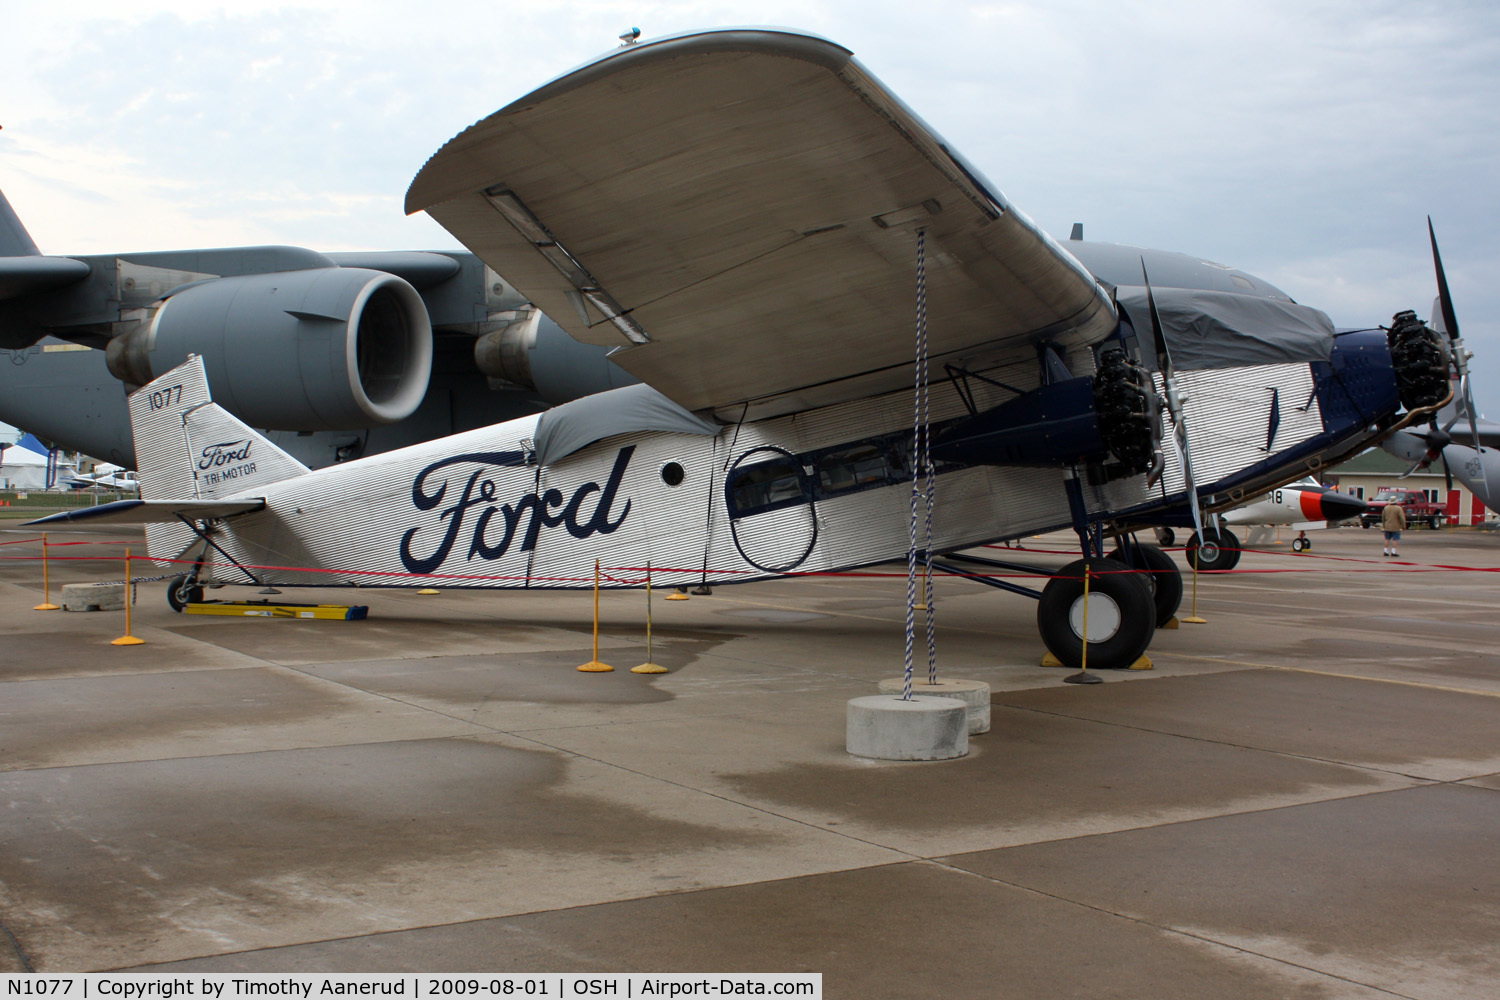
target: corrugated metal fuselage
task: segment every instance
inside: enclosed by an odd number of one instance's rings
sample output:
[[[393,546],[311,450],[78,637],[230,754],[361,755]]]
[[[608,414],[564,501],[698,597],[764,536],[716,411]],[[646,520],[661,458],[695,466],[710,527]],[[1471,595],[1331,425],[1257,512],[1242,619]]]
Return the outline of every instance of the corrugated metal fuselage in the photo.
[[[250,569],[257,579],[279,585],[314,585],[569,588],[592,586],[597,559],[605,587],[638,585],[649,563],[656,585],[739,582],[787,573],[839,570],[903,557],[908,548],[912,493],[908,460],[913,403],[906,392],[721,429],[715,436],[642,432],[608,437],[546,467],[527,462],[537,418],[528,417],[315,472],[254,491],[267,508],[211,526],[203,582],[249,582],[224,555]],[[1363,427],[1326,427],[1312,365],[1299,363],[1182,373],[1197,480],[1205,493],[1257,470],[1260,478],[1301,476],[1311,454],[1343,446]],[[953,465],[939,467],[933,530],[935,548],[948,550],[1067,526],[1070,522],[1061,469]],[[1149,490],[1142,475],[1084,488],[1090,514],[1151,510],[1184,499],[1182,469],[1171,455],[1163,481]],[[966,414],[957,392],[934,390],[932,418],[936,423]],[[997,370],[995,380],[1024,389],[1036,384],[1035,364]],[[982,410],[1005,399],[1006,391],[986,384],[976,401]]]

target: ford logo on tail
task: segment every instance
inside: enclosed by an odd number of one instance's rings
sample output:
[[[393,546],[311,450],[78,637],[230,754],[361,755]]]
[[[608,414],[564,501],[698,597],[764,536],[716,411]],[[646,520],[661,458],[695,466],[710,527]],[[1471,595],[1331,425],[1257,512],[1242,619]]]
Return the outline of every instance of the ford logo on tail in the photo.
[[[252,448],[252,441],[247,439],[207,445],[202,449],[197,467],[201,471],[247,460]]]

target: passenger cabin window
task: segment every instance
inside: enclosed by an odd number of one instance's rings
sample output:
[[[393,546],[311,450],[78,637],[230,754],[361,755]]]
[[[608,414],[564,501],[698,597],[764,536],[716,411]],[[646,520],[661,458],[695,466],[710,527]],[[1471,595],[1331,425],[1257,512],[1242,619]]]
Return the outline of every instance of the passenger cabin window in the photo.
[[[897,481],[899,475],[888,452],[877,443],[864,443],[823,453],[816,462],[820,495],[833,495],[873,485],[884,485]]]
[[[793,457],[782,456],[768,461],[741,467],[735,471],[727,486],[732,516],[739,517],[789,506],[807,501],[802,482],[800,465]]]

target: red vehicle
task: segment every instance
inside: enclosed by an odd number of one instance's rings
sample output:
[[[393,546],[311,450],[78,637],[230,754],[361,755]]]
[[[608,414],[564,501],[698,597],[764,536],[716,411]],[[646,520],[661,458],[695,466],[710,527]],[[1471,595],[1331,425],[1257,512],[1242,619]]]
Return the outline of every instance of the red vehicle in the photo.
[[[1434,529],[1440,528],[1446,520],[1447,513],[1444,507],[1429,499],[1424,491],[1411,489],[1383,488],[1369,501],[1367,509],[1361,516],[1361,527],[1370,528],[1381,523],[1385,507],[1392,502],[1398,503],[1404,510],[1407,525],[1413,527],[1423,523]]]

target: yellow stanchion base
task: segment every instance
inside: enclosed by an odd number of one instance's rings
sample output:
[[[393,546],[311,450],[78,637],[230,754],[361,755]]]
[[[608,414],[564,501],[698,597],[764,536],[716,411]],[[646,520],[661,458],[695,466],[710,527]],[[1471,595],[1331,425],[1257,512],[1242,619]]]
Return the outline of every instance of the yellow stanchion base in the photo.
[[[656,674],[669,673],[668,669],[658,664],[647,662],[631,668],[631,673],[642,674]]]
[[[1195,616],[1190,616],[1185,618],[1180,619],[1180,622],[1194,624],[1203,624],[1207,623],[1207,620],[1201,617]]]
[[[111,641],[111,645],[121,646],[132,645],[145,644],[145,640],[129,635],[127,635]]]
[[[32,609],[41,611],[50,610],[60,610],[62,606],[55,604],[49,603],[38,604]]]
[[[430,596],[441,594],[439,590],[434,588],[424,588],[417,591],[417,595]]]
[[[913,605],[913,611],[924,611],[928,610],[928,606],[924,603],[918,603]]]
[[[1161,629],[1170,630],[1180,629],[1180,621],[1175,616],[1171,618],[1164,624],[1160,626]]]
[[[690,596],[686,593],[682,592],[674,592],[665,597],[665,600],[672,601],[679,601],[690,600]]]
[[[1048,651],[1042,658],[1040,665],[1044,667],[1061,667],[1065,665]]]
[[[612,672],[615,668],[599,661],[591,661],[577,667],[576,670],[582,672]]]
[[[1129,666],[1129,670],[1150,670],[1154,669],[1154,662],[1147,656],[1143,655],[1137,660]]]

